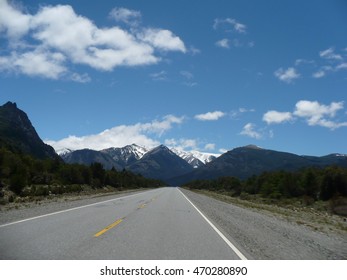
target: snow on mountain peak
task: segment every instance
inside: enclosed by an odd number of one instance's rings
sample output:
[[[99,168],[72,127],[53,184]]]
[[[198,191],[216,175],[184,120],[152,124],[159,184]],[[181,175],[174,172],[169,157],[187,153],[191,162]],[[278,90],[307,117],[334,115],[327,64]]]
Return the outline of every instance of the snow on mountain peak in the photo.
[[[119,162],[123,162],[123,164],[127,164],[132,161],[141,159],[145,154],[151,151],[158,150],[167,149],[171,152],[177,155],[183,159],[195,168],[197,168],[210,162],[221,155],[219,154],[207,153],[194,150],[190,151],[184,151],[184,150],[172,147],[167,147],[163,145],[158,146],[153,149],[148,149],[144,147],[140,146],[136,144],[131,144],[120,148],[116,147],[112,147],[100,151],[110,155],[115,161]],[[56,151],[58,155],[63,156],[74,151],[68,148],[64,148]]]
[[[56,149],[56,153],[60,156],[63,156],[72,152],[73,152],[73,150],[66,148],[62,148],[57,150]]]
[[[210,162],[216,158],[220,156],[220,154],[206,153],[198,151],[193,150],[191,151],[186,151],[175,148],[170,149],[184,160],[185,160],[195,168],[197,168],[202,165],[204,165]]]

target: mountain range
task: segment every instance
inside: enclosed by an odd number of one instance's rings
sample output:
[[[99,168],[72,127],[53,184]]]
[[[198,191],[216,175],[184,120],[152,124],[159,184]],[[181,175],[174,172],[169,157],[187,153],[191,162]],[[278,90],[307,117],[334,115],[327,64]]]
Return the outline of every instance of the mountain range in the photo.
[[[179,151],[161,145],[151,150],[148,150],[135,144],[131,144],[122,148],[112,148],[100,151],[94,151],[94,161],[100,162],[107,168],[112,168],[112,160],[114,161],[113,166],[117,169],[124,168],[135,173],[139,173],[146,177],[162,180],[170,184],[176,185],[180,185],[192,180],[203,179],[213,179],[225,176],[234,176],[241,179],[246,179],[254,175],[258,175],[264,172],[281,170],[288,171],[295,171],[303,168],[312,166],[317,167],[322,167],[330,165],[337,165],[347,168],[347,155],[336,154],[332,154],[320,157],[310,156],[303,156],[290,153],[265,149],[252,145],[235,148],[225,153],[218,157],[206,156],[206,161],[204,162],[196,157],[192,153]],[[79,163],[90,164],[92,161],[90,157],[91,150],[80,150],[60,155],[66,163]]]
[[[110,148],[98,151],[86,149],[73,151],[66,149],[59,151],[61,158],[67,163],[91,164],[93,162],[100,162],[106,169],[110,169],[113,167],[119,170],[125,169],[135,173],[139,173],[146,177],[157,179],[166,180],[174,176],[179,176],[187,173],[193,171],[193,169],[203,165],[208,162],[216,158],[216,157],[211,154],[197,153],[172,150],[165,146],[161,145],[150,150],[135,144],[131,144],[121,148]]]
[[[94,162],[99,162],[107,169],[114,168],[118,170],[125,169],[149,178],[160,179],[172,185],[180,185],[192,180],[201,179],[213,179],[224,176],[234,176],[244,180],[253,175],[258,175],[264,172],[277,170],[292,171],[311,166],[320,167],[331,165],[337,165],[347,168],[347,155],[337,154],[332,154],[320,157],[312,156],[304,156],[278,151],[263,149],[253,145],[235,148],[221,155],[208,154],[195,151],[186,152],[161,145],[150,150],[135,144],[125,146],[120,148],[114,147],[98,151],[87,149],[73,151],[68,149],[61,150],[56,153],[52,147],[46,144],[41,140],[26,114],[17,107],[16,103],[9,102],[0,107],[0,146],[13,151],[28,154],[41,159],[49,158],[62,159],[67,163],[76,163],[89,165]]]
[[[347,168],[347,155],[337,154],[332,154],[320,157],[310,156],[302,156],[291,153],[263,149],[253,145],[247,145],[249,146],[240,147],[230,150],[211,162],[189,173],[170,179],[171,184],[180,185],[192,180],[205,179],[214,179],[225,176],[233,176],[242,179],[246,179],[254,175],[258,175],[264,172],[284,170],[282,171],[296,171],[303,168],[310,167],[322,167],[331,165],[335,165]]]

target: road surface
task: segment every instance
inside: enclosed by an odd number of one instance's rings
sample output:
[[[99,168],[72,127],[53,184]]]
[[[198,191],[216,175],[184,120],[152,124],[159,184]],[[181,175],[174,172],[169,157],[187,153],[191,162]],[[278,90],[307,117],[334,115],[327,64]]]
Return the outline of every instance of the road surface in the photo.
[[[256,210],[243,208],[183,189],[167,187],[135,193],[70,201],[44,203],[36,207],[0,212],[0,259],[120,259],[125,260],[138,259],[142,260],[171,259],[175,260],[194,259],[290,259],[347,259],[347,240],[345,235],[332,232],[326,233]]]
[[[204,216],[178,188],[167,187],[142,192],[74,208],[0,225],[0,259],[121,259],[125,260],[138,259],[225,259],[245,259],[247,254],[243,252],[222,233],[218,230],[210,220]]]

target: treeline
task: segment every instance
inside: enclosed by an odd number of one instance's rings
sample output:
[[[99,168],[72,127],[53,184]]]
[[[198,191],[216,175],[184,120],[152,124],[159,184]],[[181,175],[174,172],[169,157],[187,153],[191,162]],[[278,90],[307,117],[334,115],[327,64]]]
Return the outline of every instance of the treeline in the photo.
[[[234,177],[223,177],[213,180],[196,180],[183,185],[192,189],[205,189],[213,191],[224,191],[233,196],[239,196],[243,194],[258,194],[264,197],[274,199],[302,197],[304,196],[316,200],[321,200],[325,201],[335,197],[342,196],[347,197],[347,169],[342,167],[330,166],[322,169],[318,168],[308,168],[295,172],[278,171],[272,172],[265,172],[260,175],[251,177],[244,181],[242,181]]]
[[[145,178],[140,175],[136,175],[126,170],[118,171],[114,169],[106,171],[100,163],[94,163],[89,166],[74,164],[67,164],[59,159],[50,159],[42,160],[34,158],[29,155],[11,151],[5,148],[0,148],[0,196],[3,195],[3,189],[7,188],[16,194],[25,196],[30,195],[34,196],[38,195],[59,194],[69,192],[78,192],[82,190],[82,185],[89,185],[96,189],[105,186],[110,186],[118,189],[149,188],[157,187],[163,185],[161,181]],[[44,185],[45,188],[39,187]]]

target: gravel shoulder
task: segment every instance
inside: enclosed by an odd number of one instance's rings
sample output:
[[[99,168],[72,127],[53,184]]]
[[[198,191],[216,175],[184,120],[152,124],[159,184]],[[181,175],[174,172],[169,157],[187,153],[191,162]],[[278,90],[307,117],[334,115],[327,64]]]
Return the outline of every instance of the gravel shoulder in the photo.
[[[347,259],[347,235],[341,231],[336,231],[328,232],[320,231],[304,224],[297,223],[279,215],[273,214],[264,210],[241,207],[194,192],[184,189],[180,189],[234,244],[240,250],[250,259],[277,260],[284,259],[288,260],[292,259],[297,260],[314,260]]]
[[[5,205],[0,205],[0,225],[34,217],[51,213],[95,203],[120,197],[145,191],[150,189],[139,189],[135,190],[131,190],[102,193],[87,194],[65,195],[50,197],[37,201],[21,203],[13,203]]]

